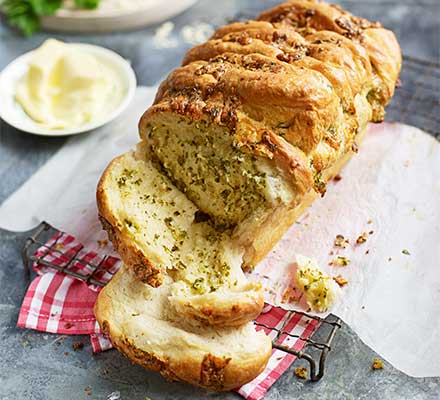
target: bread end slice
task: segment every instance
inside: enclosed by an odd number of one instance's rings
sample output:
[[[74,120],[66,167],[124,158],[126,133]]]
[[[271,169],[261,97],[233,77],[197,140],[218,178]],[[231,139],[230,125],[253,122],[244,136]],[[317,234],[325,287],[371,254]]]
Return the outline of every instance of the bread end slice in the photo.
[[[252,380],[262,372],[271,354],[271,340],[262,332],[256,332],[253,324],[249,323],[233,328],[226,327],[222,328],[189,325],[176,314],[169,305],[170,287],[171,282],[166,276],[161,287],[154,288],[139,281],[132,271],[123,265],[108,285],[100,292],[95,307],[95,315],[102,329],[110,338],[114,346],[131,360],[149,369],[159,372],[169,380],[187,382],[197,386],[216,391],[227,391],[240,386]]]

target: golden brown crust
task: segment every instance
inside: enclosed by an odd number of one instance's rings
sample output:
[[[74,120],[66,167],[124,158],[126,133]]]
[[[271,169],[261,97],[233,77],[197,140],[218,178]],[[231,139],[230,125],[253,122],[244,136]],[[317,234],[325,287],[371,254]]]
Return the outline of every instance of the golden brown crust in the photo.
[[[192,303],[188,301],[176,309],[190,321],[193,320],[206,326],[223,327],[227,326],[232,327],[237,327],[254,320],[259,316],[264,306],[264,298],[259,286],[258,290],[250,294],[247,299],[240,302],[232,302],[226,301],[223,304],[218,301]]]
[[[320,194],[320,193],[312,189],[302,196],[301,201],[294,209],[279,208],[274,210],[272,214],[262,226],[254,234],[257,239],[245,237],[239,230],[235,233],[238,244],[246,249],[243,259],[243,268],[248,271],[253,269],[271,250],[289,228],[295,222]],[[324,172],[322,178],[324,182],[329,182],[336,176],[355,153],[355,150],[350,150],[335,164]],[[362,130],[356,138],[356,144],[360,145],[366,135],[366,130]],[[322,192],[325,193],[325,185]]]

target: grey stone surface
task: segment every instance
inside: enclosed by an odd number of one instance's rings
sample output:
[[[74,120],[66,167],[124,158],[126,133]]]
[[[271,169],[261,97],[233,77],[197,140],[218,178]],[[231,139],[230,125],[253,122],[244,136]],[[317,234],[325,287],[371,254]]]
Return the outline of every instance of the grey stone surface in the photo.
[[[16,329],[18,310],[27,286],[19,254],[27,233],[11,233],[0,229],[0,399],[107,399],[112,392],[119,391],[123,400],[166,399],[197,399],[214,398],[229,399],[240,398],[235,394],[210,394],[182,384],[169,384],[156,374],[133,365],[115,351],[92,356],[88,337],[69,337]],[[268,392],[267,399],[440,399],[440,378],[415,379],[407,376],[387,364],[382,371],[371,371],[371,364],[375,354],[345,324],[335,338],[334,347],[328,358],[326,374],[320,382],[314,383],[301,381],[294,377],[292,366]],[[83,41],[103,45],[117,51],[132,62],[140,84],[151,85],[180,62],[182,55],[189,46],[176,36],[179,41],[176,48],[159,49],[155,47],[152,38],[156,27],[130,32],[105,35],[61,35],[40,33],[27,40],[0,24],[0,70],[19,55],[37,46],[49,35],[71,41]],[[339,3],[353,12],[368,18],[378,20],[396,32],[405,54],[439,62],[440,36],[439,27],[440,5],[439,0],[367,0],[363,1],[340,1]],[[19,132],[0,122],[0,203],[15,190],[65,142],[62,138],[43,138]],[[196,20],[218,25],[240,15],[251,16],[277,1],[239,0],[210,1],[204,0],[174,20],[177,29]],[[84,349],[73,352],[71,344],[81,340],[85,345]],[[297,359],[294,367],[305,363]],[[411,351],[409,347],[403,351]]]

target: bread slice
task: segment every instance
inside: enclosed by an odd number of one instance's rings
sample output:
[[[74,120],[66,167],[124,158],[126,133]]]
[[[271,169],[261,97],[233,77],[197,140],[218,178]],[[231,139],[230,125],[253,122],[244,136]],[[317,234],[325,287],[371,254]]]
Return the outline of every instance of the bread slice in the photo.
[[[133,361],[145,367],[160,372],[166,379],[184,381],[194,385],[217,391],[231,390],[248,382],[262,372],[271,354],[271,342],[263,332],[256,332],[252,323],[247,323],[235,328],[226,327],[220,328],[189,325],[170,304],[173,282],[169,276],[164,277],[162,285],[156,288],[141,282],[129,268],[123,266],[107,286],[100,292],[98,301],[95,306],[95,314],[102,329],[110,338],[116,348]]]
[[[236,326],[255,319],[259,314],[263,306],[263,296],[260,284],[248,282],[241,268],[243,249],[237,247],[229,232],[216,230],[198,209],[144,154],[143,158],[132,151],[115,159],[106,170],[99,184],[97,195],[99,214],[120,256],[142,281],[157,288],[166,277],[170,291],[169,298],[169,305],[182,316],[196,324],[200,322],[214,326]]]

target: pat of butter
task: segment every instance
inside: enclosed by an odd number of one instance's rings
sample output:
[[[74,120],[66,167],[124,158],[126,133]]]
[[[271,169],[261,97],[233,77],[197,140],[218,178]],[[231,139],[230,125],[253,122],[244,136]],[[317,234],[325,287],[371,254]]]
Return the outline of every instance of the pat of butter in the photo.
[[[316,260],[297,254],[296,259],[298,267],[296,274],[296,282],[298,287],[304,295],[308,306],[313,310],[319,312],[326,312],[330,307],[341,294],[341,289],[333,279],[325,274],[320,270]]]
[[[67,44],[50,38],[39,48],[35,51],[30,61],[28,71],[16,87],[16,99],[30,117],[37,122],[50,129],[74,128],[80,126],[97,118],[105,113],[107,104],[110,96],[122,96],[122,91],[117,91],[118,76],[113,70],[91,54],[72,44]]]

